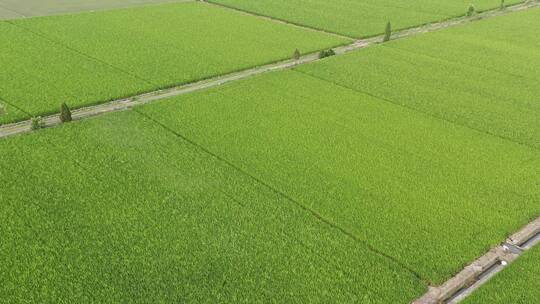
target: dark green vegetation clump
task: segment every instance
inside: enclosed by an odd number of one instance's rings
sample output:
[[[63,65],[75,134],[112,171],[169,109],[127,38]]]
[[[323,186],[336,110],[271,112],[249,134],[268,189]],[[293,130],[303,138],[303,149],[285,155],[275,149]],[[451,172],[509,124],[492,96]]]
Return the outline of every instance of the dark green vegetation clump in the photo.
[[[319,58],[320,59],[333,56],[336,55],[335,51],[332,49],[328,49],[330,50],[324,50],[320,51],[318,56]]]
[[[293,59],[295,60],[299,60],[301,56],[301,54],[299,50],[297,49],[296,48],[293,54]]]
[[[31,120],[31,129],[33,130],[37,130],[42,128],[43,126],[43,121],[42,117],[38,116],[39,117],[33,117]]]
[[[476,9],[474,5],[472,4],[471,4],[468,9],[467,14],[467,16],[471,17],[472,16],[476,14]]]
[[[383,37],[383,42],[387,42],[388,41],[391,39],[392,31],[391,23],[389,22],[386,24],[384,38]]]
[[[61,122],[65,123],[66,122],[71,122],[72,120],[72,114],[70,109],[66,103],[62,103],[59,117]]]

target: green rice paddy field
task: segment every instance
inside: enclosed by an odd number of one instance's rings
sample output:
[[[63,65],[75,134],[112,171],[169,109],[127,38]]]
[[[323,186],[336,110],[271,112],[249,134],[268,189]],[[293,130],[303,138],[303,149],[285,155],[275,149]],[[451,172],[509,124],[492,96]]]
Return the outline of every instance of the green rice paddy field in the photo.
[[[540,158],[537,150],[441,120],[293,71],[264,76],[229,86],[149,106],[140,110],[175,132],[202,146],[286,195],[293,201],[340,227],[356,237],[413,269],[427,282],[440,283],[490,247],[540,213],[537,193],[540,168]]]
[[[498,304],[512,303],[519,304],[524,304],[537,303],[540,298],[540,247],[537,246],[526,253],[514,263],[497,275],[488,283],[469,297],[462,303],[471,304],[481,304],[485,303]]]
[[[178,302],[185,303],[324,302],[405,303],[423,292],[425,284],[410,271],[313,216],[278,193],[136,112],[122,112],[25,136],[1,140],[0,183],[1,187],[0,232],[3,240],[0,244],[0,282],[0,294],[5,302]]]
[[[540,24],[540,8],[437,32],[398,40],[288,70],[266,74],[120,112],[0,140],[0,297],[7,302],[326,303],[408,303],[424,294],[429,285],[439,285],[516,230],[540,215],[540,114],[538,80],[540,40],[534,29]],[[8,121],[50,111],[67,98],[79,106],[176,83],[186,82],[289,56],[290,49],[312,50],[346,42],[333,36],[297,29],[198,2],[105,12],[0,22],[1,39],[17,40],[0,51],[0,60],[6,68],[0,72],[0,101],[8,105]],[[522,285],[536,288],[536,248],[469,299],[473,303],[499,303]],[[518,298],[522,303],[537,302],[540,296],[533,291]],[[454,4],[444,3],[437,12],[442,14]],[[507,280],[511,280],[511,290],[499,292]],[[430,11],[431,1],[424,1],[421,10]]]
[[[59,105],[64,101],[73,108],[194,81],[283,59],[289,58],[296,48],[306,52],[346,43],[348,40],[320,33],[279,24],[218,7],[200,3],[181,3],[101,12],[34,18],[0,22],[0,67],[0,102],[6,105],[8,114],[0,116],[0,124],[28,118],[34,116],[58,112]]]
[[[322,80],[334,83],[342,87],[366,94],[420,113],[534,148],[540,150],[540,103],[537,98],[540,94],[540,53],[538,49],[540,38],[536,31],[540,18],[540,9],[536,8],[527,11],[474,23],[470,25],[402,39],[342,56],[332,58],[317,64],[299,67],[297,71]]]
[[[210,1],[226,6],[267,16],[310,27],[359,38],[377,35],[383,33],[387,21],[391,21],[395,29],[400,29],[447,19],[453,17],[466,15],[465,14],[472,3],[478,11],[500,7],[501,1],[497,0],[454,0],[450,1],[428,0],[365,0],[361,1],[351,0],[312,0],[308,1],[296,0],[265,0],[261,1],[245,0],[210,0]],[[506,0],[506,5],[524,2],[519,0]]]

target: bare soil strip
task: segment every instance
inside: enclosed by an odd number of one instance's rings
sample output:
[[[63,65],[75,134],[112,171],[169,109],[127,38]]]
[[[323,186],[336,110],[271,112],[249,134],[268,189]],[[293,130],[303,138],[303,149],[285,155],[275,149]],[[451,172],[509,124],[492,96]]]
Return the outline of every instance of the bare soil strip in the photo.
[[[539,243],[533,240],[540,234],[540,217],[539,217],[511,236],[504,242],[476,260],[465,268],[455,276],[447,281],[439,287],[430,287],[427,293],[420,298],[413,302],[414,304],[458,303],[475,290],[488,281],[510,263],[517,259],[521,255],[523,251],[528,250]]]
[[[0,20],[3,19],[26,18],[24,17],[27,17],[23,14],[10,8],[5,6],[0,2]]]
[[[302,56],[299,60],[287,60],[276,63],[260,66],[229,74],[224,75],[201,81],[179,86],[138,95],[97,105],[80,108],[73,111],[73,120],[79,120],[110,112],[125,110],[139,105],[214,87],[230,82],[273,71],[288,69],[301,64],[306,64],[320,60],[317,53],[313,53]],[[471,17],[460,17],[441,22],[424,25],[414,28],[404,30],[393,33],[392,39],[400,39],[415,35],[431,32],[488,18],[499,16],[540,6],[540,2],[532,1],[531,2],[520,4],[502,9],[490,10]],[[365,48],[377,44],[382,43],[383,35],[361,40],[357,40],[348,45],[334,48],[336,55],[341,55],[355,50]],[[19,122],[7,124],[0,126],[0,138],[25,133],[31,131],[31,120],[27,120]],[[51,127],[60,124],[59,114],[54,114],[43,118],[43,127]],[[308,28],[310,31],[315,29]]]
[[[0,0],[0,20],[5,20],[56,15],[98,11],[154,5],[183,2],[190,2],[196,0],[105,0],[107,1],[99,0],[24,0],[10,1]]]

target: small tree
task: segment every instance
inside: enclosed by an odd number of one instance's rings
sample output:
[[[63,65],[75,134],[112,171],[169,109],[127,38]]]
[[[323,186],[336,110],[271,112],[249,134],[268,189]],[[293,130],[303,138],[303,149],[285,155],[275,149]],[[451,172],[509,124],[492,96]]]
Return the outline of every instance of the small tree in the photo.
[[[390,40],[391,38],[392,31],[391,24],[390,22],[387,22],[385,30],[384,39],[383,37],[383,42],[386,42]]]
[[[471,3],[468,9],[467,16],[471,17],[472,16],[476,13],[476,10],[474,5],[472,4]]]
[[[72,115],[70,110],[67,104],[65,103],[64,102],[61,106],[60,118],[61,122],[65,123],[66,122],[71,122],[72,120]]]
[[[299,50],[297,49],[296,48],[293,54],[293,59],[295,60],[299,60],[301,56],[301,54]]]
[[[42,118],[39,116],[37,117],[33,117],[31,120],[31,128],[32,130],[36,130],[40,129],[44,126]]]
[[[505,0],[501,0],[500,8],[502,11],[505,7]]]

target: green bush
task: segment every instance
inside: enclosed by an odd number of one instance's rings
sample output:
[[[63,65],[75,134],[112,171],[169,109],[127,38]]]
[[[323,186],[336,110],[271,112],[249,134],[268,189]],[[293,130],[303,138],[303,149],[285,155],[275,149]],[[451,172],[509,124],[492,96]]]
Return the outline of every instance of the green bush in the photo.
[[[320,51],[319,55],[319,59],[320,59],[336,55],[335,51],[332,49],[328,49],[330,50],[324,50]]]
[[[44,123],[41,117],[39,116],[37,117],[35,117],[31,118],[31,128],[32,130],[36,130],[41,129],[44,125]]]
[[[383,42],[386,42],[390,40],[391,38],[392,31],[391,24],[392,23],[388,22],[385,29],[385,33],[384,35]]]
[[[71,122],[72,120],[72,115],[71,111],[66,103],[63,103],[61,106],[60,118],[61,122],[65,123],[66,122]]]
[[[476,13],[476,9],[474,5],[472,4],[471,4],[468,9],[467,16],[469,16],[469,17],[474,15]]]

